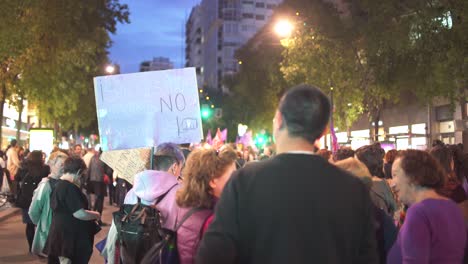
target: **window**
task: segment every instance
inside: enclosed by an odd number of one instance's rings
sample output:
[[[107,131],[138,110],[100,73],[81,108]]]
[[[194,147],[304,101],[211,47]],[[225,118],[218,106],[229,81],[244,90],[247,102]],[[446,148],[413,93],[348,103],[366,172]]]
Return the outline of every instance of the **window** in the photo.
[[[400,126],[390,127],[389,130],[389,134],[408,134],[409,132],[409,128],[406,124],[405,126]]]
[[[241,2],[244,4],[249,5],[253,5],[254,2],[252,1],[245,0]]]
[[[225,42],[222,44],[226,47],[234,47],[238,46],[238,43],[232,42]]]
[[[264,8],[265,7],[265,3],[261,2],[257,2],[256,5],[257,8]]]
[[[267,4],[266,7],[268,9],[273,9],[277,6],[274,4]]]
[[[220,65],[222,62],[222,58],[220,57],[218,57],[218,60],[217,60]]]
[[[450,106],[451,105],[446,105],[442,106],[436,107],[436,120],[440,122],[443,121],[453,120],[453,112]]]
[[[256,15],[256,20],[265,20],[265,16],[263,15]]]
[[[254,15],[251,13],[244,13],[243,16],[243,18],[249,19],[250,18],[254,18]]]

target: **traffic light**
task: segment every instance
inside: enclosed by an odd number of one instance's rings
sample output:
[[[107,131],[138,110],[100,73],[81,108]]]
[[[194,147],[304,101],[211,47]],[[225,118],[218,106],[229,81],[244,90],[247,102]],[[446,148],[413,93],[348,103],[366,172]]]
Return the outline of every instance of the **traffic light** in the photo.
[[[268,133],[267,132],[263,130],[255,136],[254,140],[254,144],[258,147],[260,148],[264,148],[264,147],[272,142],[272,140]]]
[[[201,115],[202,119],[209,119],[212,115],[212,109],[207,106],[208,105],[203,105],[201,109]]]

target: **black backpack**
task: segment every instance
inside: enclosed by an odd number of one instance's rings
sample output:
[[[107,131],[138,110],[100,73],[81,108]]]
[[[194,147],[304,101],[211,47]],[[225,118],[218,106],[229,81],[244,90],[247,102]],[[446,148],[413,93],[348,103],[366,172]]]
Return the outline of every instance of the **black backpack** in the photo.
[[[179,264],[180,262],[179,256],[177,248],[177,231],[183,224],[188,218],[196,212],[203,210],[202,208],[193,208],[189,211],[188,211],[177,225],[174,231],[169,233],[165,236],[163,240],[154,245],[146,254],[142,260],[140,264]]]
[[[138,202],[134,205],[125,204],[121,206],[119,211],[113,213],[113,217],[118,233],[118,245],[120,249],[120,257],[123,264],[139,264],[145,255],[153,246],[162,241],[170,231],[162,228],[162,219],[160,211],[152,206],[148,206],[141,204],[141,200],[138,196]],[[155,205],[159,203],[176,184],[156,200]]]
[[[27,172],[26,173],[23,179],[21,180],[17,197],[16,204],[17,207],[25,209],[28,209],[31,203],[34,191],[35,190],[42,179],[42,178],[38,177],[34,177]]]

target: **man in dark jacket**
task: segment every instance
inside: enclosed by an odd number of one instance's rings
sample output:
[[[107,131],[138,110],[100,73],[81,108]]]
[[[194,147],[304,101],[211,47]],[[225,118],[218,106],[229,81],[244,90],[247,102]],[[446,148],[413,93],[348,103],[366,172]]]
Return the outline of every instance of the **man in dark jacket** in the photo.
[[[216,209],[214,221],[205,233],[197,254],[197,264],[227,263],[273,263],[378,263],[372,206],[368,192],[363,184],[359,180],[333,166],[327,161],[313,153],[315,141],[321,137],[327,125],[330,114],[330,101],[318,88],[302,85],[293,88],[286,93],[281,100],[273,122],[273,130],[277,145],[277,155],[269,160],[249,164],[234,173],[225,188]]]

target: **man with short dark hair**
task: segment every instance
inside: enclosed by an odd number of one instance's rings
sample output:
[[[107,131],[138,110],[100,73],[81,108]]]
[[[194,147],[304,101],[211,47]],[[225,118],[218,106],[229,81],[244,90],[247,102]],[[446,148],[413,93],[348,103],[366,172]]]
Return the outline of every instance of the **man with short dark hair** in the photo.
[[[269,160],[249,164],[234,173],[225,188],[216,209],[214,221],[205,233],[198,252],[196,263],[202,264],[221,263],[225,264],[234,263],[272,263],[378,263],[373,221],[372,206],[368,192],[360,180],[340,170],[313,153],[315,141],[321,137],[327,125],[330,113],[330,101],[319,89],[305,85],[300,85],[289,90],[281,100],[273,121],[273,132],[276,143],[277,155]]]

